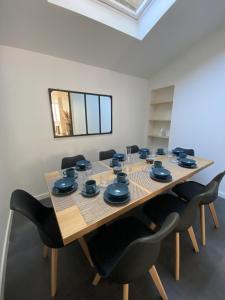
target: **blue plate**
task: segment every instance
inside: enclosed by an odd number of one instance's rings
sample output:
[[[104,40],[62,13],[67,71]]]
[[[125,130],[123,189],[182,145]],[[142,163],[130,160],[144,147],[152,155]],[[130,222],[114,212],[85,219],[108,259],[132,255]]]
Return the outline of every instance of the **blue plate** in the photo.
[[[183,164],[180,162],[178,164],[179,166],[184,168],[193,169],[197,168],[197,164],[196,163],[192,165],[188,166]]]
[[[170,171],[164,168],[153,168],[152,171],[153,175],[158,178],[163,179],[169,178],[167,177],[171,175]]]
[[[55,187],[53,187],[52,192],[53,195],[59,197],[64,197],[73,193],[77,190],[78,186],[77,182],[74,182],[74,185],[69,189],[65,191],[62,191]]]
[[[122,198],[115,198],[110,196],[107,192],[106,190],[103,197],[105,202],[110,205],[115,206],[119,206],[127,204],[130,200],[130,193],[126,194],[128,195]]]
[[[190,166],[197,164],[196,163],[196,161],[192,159],[185,158],[181,158],[179,159],[180,163],[182,163],[183,165]]]
[[[89,165],[90,165],[90,161],[86,160],[79,160],[81,161],[77,161],[76,166],[80,167],[81,169],[83,167],[84,168]]]
[[[127,177],[126,182],[122,183],[123,184],[129,185],[129,179]],[[117,178],[115,178],[113,182],[115,183],[119,183],[117,180]]]
[[[100,193],[100,189],[97,185],[95,192],[91,194],[85,192],[87,191],[83,190],[82,189],[81,193],[83,196],[89,198],[94,197]]]
[[[54,188],[56,188],[61,191],[64,192],[70,189],[74,186],[75,181],[74,178],[69,177],[65,177],[67,178],[63,178],[58,180],[54,183]]]
[[[120,161],[124,161],[125,159],[125,154],[123,153],[116,153],[116,155],[115,153],[113,157],[118,159]]]
[[[139,156],[140,159],[146,159],[147,157],[148,156],[144,154],[146,153],[141,153]]]
[[[121,198],[125,197],[129,194],[129,190],[126,184],[118,183],[113,183],[108,186],[106,190],[109,196],[115,198]]]
[[[147,148],[142,148],[139,150],[139,154],[146,153],[148,156],[150,154],[150,150]]]
[[[157,178],[151,171],[150,174],[151,179],[156,180],[154,181],[165,183],[173,181],[172,180],[172,176],[170,175],[167,177],[163,179],[164,178]]]

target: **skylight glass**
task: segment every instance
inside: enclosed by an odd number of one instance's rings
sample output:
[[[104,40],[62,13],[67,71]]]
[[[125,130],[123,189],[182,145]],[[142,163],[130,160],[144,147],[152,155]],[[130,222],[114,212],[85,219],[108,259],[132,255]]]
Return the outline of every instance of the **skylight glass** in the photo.
[[[117,2],[127,7],[128,8],[134,10],[132,11],[137,11],[137,10],[140,6],[140,5],[144,4],[142,3],[146,1],[144,0],[114,0]]]
[[[147,6],[153,1],[151,0],[98,0],[98,1],[108,5],[113,8],[127,15],[136,19],[138,19]]]

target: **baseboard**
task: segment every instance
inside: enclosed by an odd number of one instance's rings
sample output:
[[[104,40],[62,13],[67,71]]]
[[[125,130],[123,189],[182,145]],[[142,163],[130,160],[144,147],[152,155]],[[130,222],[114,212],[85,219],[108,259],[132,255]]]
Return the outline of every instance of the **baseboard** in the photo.
[[[218,194],[220,195],[218,196],[225,199],[225,193],[223,192],[219,192]]]
[[[0,268],[0,299],[3,300],[4,300],[4,294],[5,278],[6,266],[7,260],[7,256],[9,244],[9,240],[11,229],[12,221],[13,217],[13,213],[10,209],[6,230],[5,237],[2,254]]]
[[[42,200],[49,197],[49,193],[47,193],[49,192],[38,195],[34,196],[37,200]]]

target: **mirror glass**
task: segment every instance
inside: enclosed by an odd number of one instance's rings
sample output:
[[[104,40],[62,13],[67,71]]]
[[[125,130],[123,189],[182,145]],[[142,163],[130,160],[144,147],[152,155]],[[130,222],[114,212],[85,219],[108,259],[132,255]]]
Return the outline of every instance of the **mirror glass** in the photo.
[[[87,122],[88,134],[95,134],[100,133],[99,114],[99,97],[96,95],[91,95],[87,94],[86,96],[86,100],[87,118]]]
[[[100,96],[100,102],[101,120],[101,133],[107,133],[111,131],[111,98],[107,96]]]
[[[67,92],[57,91],[53,91],[51,94],[52,101],[51,102],[52,114],[53,120],[53,124],[55,135],[56,136],[69,136],[73,134],[72,125],[71,115],[70,110],[70,106],[69,97]]]
[[[86,125],[85,106],[85,101],[84,94],[80,93],[70,93],[71,106],[73,125],[73,131],[74,135],[79,135],[86,134]]]
[[[108,134],[112,133],[112,96],[95,94],[71,91],[61,90],[57,90],[49,89],[49,93],[51,109],[54,137],[78,136],[85,135],[104,134]]]

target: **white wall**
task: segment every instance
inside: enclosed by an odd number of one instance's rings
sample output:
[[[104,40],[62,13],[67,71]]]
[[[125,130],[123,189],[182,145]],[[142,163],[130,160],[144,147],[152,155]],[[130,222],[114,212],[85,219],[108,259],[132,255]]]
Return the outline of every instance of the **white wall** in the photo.
[[[150,85],[151,89],[175,84],[175,89],[170,138],[170,148],[177,146],[189,147],[196,149],[196,155],[215,160],[215,165],[195,176],[198,180],[204,183],[208,182],[215,174],[225,169],[225,30],[222,29],[198,44],[150,79]],[[225,179],[220,188],[221,195],[225,196]]]
[[[117,150],[123,150],[126,144],[135,143],[142,145],[144,141],[143,128],[145,124],[143,116],[145,112],[144,105],[147,95],[148,84],[146,80],[141,79],[106,70],[70,61],[60,59],[32,52],[7,47],[3,47],[2,53],[3,59],[4,85],[6,93],[8,111],[10,111],[10,128],[9,132],[10,138],[10,149],[9,158],[14,160],[13,171],[17,186],[25,189],[37,195],[47,191],[43,176],[44,172],[60,168],[62,156],[74,155],[82,153],[92,160],[97,159],[99,150],[113,147]],[[48,88],[57,88],[113,95],[113,135],[108,135],[54,139],[53,135],[48,94]]]
[[[9,132],[9,127],[7,126],[9,114],[8,115],[9,111],[7,106],[7,102],[5,96],[5,91],[3,88],[3,71],[2,67],[3,63],[2,58],[2,50],[0,46],[0,87],[1,91],[0,102],[0,159],[0,299],[4,298],[3,297],[3,289],[1,289],[1,282],[4,281],[4,277],[6,261],[5,258],[7,247],[6,230],[7,230],[10,218],[9,217],[9,203],[10,195],[12,187],[11,176],[12,172],[11,171],[11,164],[7,156],[9,149],[9,139],[10,141]]]
[[[9,214],[9,201],[11,191],[16,188],[21,188],[30,192],[34,195],[40,195],[48,191],[42,175],[46,172],[59,169],[62,157],[83,153],[89,159],[96,160],[100,149],[114,148],[118,150],[123,150],[127,144],[136,144],[143,145],[144,141],[145,111],[144,103],[146,102],[148,90],[148,81],[99,68],[19,49],[0,46],[0,83],[1,97],[0,104],[1,124],[0,128],[1,138],[1,161],[4,166],[0,166],[1,175],[0,183],[0,253],[2,254],[6,226]],[[113,134],[109,135],[55,139],[53,137],[50,108],[48,93],[48,88],[56,88],[113,95]]]

